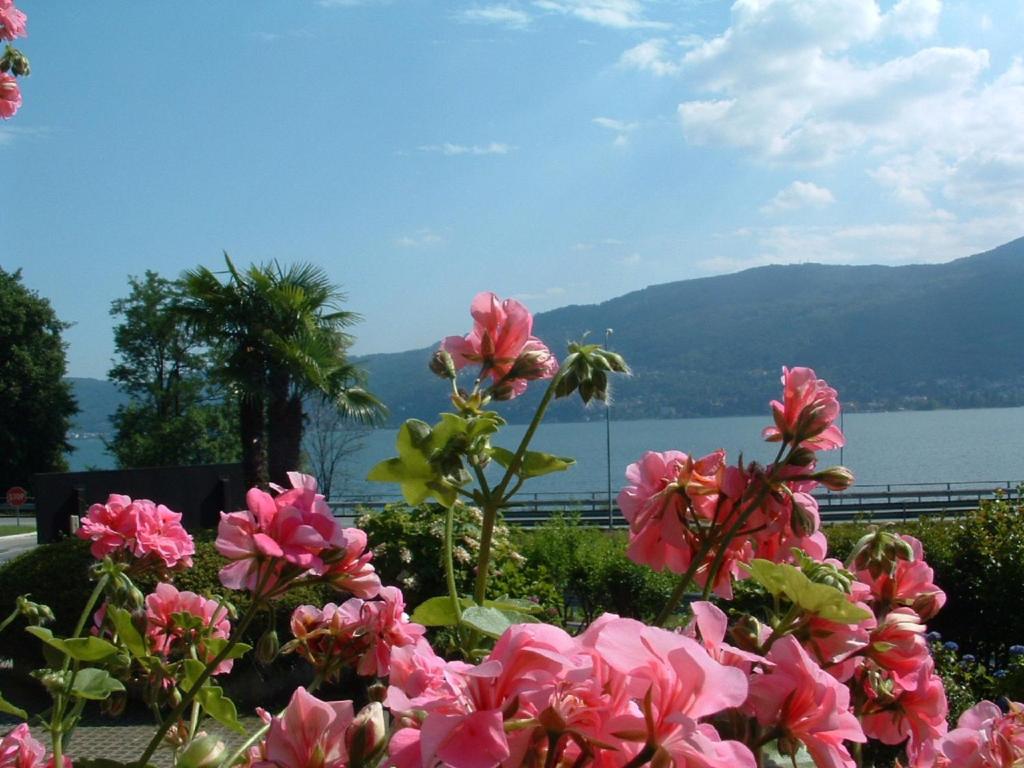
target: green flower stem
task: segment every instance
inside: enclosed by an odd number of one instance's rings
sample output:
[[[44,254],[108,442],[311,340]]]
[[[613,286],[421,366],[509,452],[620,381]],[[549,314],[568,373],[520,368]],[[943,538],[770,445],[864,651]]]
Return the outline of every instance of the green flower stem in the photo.
[[[64,714],[70,696],[74,678],[80,665],[76,659],[72,665],[72,658],[66,655],[62,665],[62,674],[67,677],[63,690],[54,697],[54,706],[51,715],[49,731],[50,731],[55,766],[63,766]],[[71,639],[80,637],[86,624],[103,592],[109,580],[109,574],[104,573],[98,580],[75,626]],[[68,736],[73,731],[77,716],[72,718],[72,726],[66,730]],[[81,707],[77,707],[77,714],[81,713]]]
[[[647,744],[637,755],[624,766],[624,768],[638,768],[650,762],[655,755],[656,749],[653,745]]]
[[[18,616],[20,612],[18,608],[15,608],[11,613],[0,625],[0,633],[2,633],[14,620]]]
[[[447,587],[449,596],[456,619],[456,628],[461,621],[461,611],[460,600],[455,579],[453,560],[453,536],[455,503],[446,509],[445,528],[445,539],[444,562]]]
[[[528,447],[554,396],[556,387],[562,376],[561,370],[552,379],[511,461],[498,485],[487,495],[483,510],[483,520],[474,593],[474,601],[481,606],[486,598],[486,591],[493,531],[498,513],[508,500],[504,493],[519,469]]]
[[[707,539],[691,562],[686,572],[681,576],[669,598],[654,622],[655,626],[662,627],[676,609],[689,588],[694,576],[710,550],[714,545],[714,537]]]
[[[152,757],[167,732],[174,723],[178,722],[188,706],[192,703],[199,691],[212,674],[213,670],[227,657],[240,640],[249,625],[262,607],[262,600],[254,600],[232,633],[230,640],[206,667],[190,688],[183,695],[178,705],[163,720],[138,761],[138,765],[146,765]],[[268,572],[254,594],[259,594],[271,572],[268,568]]]

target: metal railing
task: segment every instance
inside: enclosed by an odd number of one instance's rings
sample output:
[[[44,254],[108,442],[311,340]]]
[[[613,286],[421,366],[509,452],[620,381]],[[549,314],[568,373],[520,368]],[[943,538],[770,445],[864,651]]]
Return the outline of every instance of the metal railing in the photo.
[[[998,493],[1011,500],[1021,501],[1021,483],[1014,481],[974,481],[970,482],[870,485],[839,493],[822,490],[815,493],[823,523],[846,522],[866,517],[878,520],[908,520],[926,516],[951,516],[976,509],[982,500],[995,498]],[[626,522],[614,501],[610,516],[607,493],[601,490],[587,493],[546,493],[520,494],[503,513],[506,520],[527,527],[543,523],[555,514],[566,513],[578,516],[587,525],[626,527]],[[402,497],[377,495],[333,500],[329,503],[335,515],[347,521],[352,521],[361,514],[381,510],[388,504],[400,502]]]

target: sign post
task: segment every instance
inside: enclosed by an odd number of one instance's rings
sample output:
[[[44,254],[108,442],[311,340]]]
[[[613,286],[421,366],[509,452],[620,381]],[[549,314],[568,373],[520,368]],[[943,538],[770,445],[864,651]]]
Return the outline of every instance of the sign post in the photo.
[[[23,487],[17,486],[13,486],[6,491],[6,503],[15,509],[16,522],[16,526],[20,528],[20,507],[24,505],[27,501],[28,495],[27,491]]]

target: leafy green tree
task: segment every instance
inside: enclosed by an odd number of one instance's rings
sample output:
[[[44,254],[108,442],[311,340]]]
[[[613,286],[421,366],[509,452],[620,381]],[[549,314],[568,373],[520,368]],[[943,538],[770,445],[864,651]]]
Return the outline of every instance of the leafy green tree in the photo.
[[[119,407],[113,418],[115,437],[108,446],[122,467],[186,465],[237,461],[239,446],[231,405],[211,384],[209,372],[213,364],[210,354],[201,345],[194,332],[175,309],[181,300],[181,286],[148,270],[142,279],[129,277],[129,296],[112,301],[110,314],[121,319],[114,332],[117,362],[107,375],[131,398],[131,403]]]
[[[67,465],[64,454],[73,449],[66,440],[71,418],[78,410],[69,384],[64,378],[66,365],[65,346],[60,335],[69,325],[60,321],[49,302],[23,285],[20,270],[10,273],[0,269],[0,488],[28,484],[33,473],[66,470]]]
[[[305,420],[304,397],[316,393],[328,396],[345,413],[357,419],[372,420],[384,410],[381,404],[363,388],[364,373],[347,360],[346,353],[352,339],[345,331],[359,316],[339,308],[344,297],[321,269],[304,263],[283,268],[277,263],[252,266],[240,272],[225,253],[228,275],[226,281],[204,266],[186,273],[183,278],[187,298],[180,309],[199,335],[217,350],[224,365],[219,374],[237,396],[243,465],[247,483],[264,486],[269,480],[286,484],[285,472],[300,467],[302,438]]]

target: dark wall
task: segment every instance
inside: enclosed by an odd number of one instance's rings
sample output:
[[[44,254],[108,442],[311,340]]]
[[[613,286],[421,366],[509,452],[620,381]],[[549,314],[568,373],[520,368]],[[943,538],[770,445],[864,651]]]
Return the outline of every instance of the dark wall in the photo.
[[[220,511],[233,511],[244,508],[245,487],[240,463],[212,465],[36,474],[33,479],[37,524],[37,539],[39,543],[51,542],[71,532],[71,515],[84,515],[91,504],[105,502],[110,493],[117,493],[136,498],[147,498],[183,514],[182,523],[188,531],[217,526]]]

